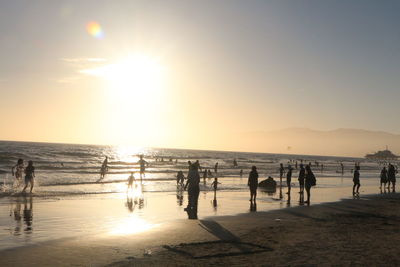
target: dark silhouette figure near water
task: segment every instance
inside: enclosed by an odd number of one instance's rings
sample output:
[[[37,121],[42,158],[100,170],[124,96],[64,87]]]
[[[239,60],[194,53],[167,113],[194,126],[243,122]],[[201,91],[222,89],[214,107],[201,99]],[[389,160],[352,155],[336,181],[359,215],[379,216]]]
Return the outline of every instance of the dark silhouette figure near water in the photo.
[[[147,165],[148,167],[148,163],[147,161],[143,159],[143,155],[140,155],[140,158],[138,162],[140,166],[140,180],[142,181],[145,176],[145,171]]]
[[[383,167],[382,171],[381,169],[380,178],[380,189],[382,189],[382,185],[383,183],[383,187],[385,190],[387,181],[388,180],[386,167]]]
[[[258,185],[258,174],[256,166],[252,166],[252,169],[250,173],[249,172],[248,184],[250,191],[250,201],[252,202],[256,202],[257,189]]]
[[[24,163],[23,159],[18,159],[18,160],[16,165],[12,167],[12,176],[15,176],[17,182],[17,186],[19,186],[21,184],[24,171],[25,167],[24,168]]]
[[[218,162],[217,162],[214,167],[214,171],[216,176],[217,176],[218,170]]]
[[[286,181],[288,190],[287,193],[288,194],[290,195],[291,187],[292,170],[292,169],[291,165],[288,166],[288,171],[286,177],[287,175],[287,179]]]
[[[353,175],[353,184],[354,182],[353,189],[353,195],[359,195],[360,181],[360,174],[359,169],[360,171],[360,166],[356,165],[355,168]]]
[[[184,178],[185,178],[183,173],[182,171],[178,171],[176,178],[177,176],[177,185],[179,185],[183,186],[184,184]]]
[[[192,165],[189,172],[187,177],[187,181],[185,187],[185,191],[188,187],[188,205],[186,209],[185,207],[185,210],[188,214],[189,219],[197,219],[198,198],[199,196],[200,188],[199,190],[200,176],[198,170],[195,166]]]
[[[390,193],[390,184],[392,184],[392,192],[395,192],[396,176],[396,171],[394,165],[393,165],[389,163],[387,176],[388,178],[388,190]]]
[[[282,163],[281,162],[279,170],[280,178],[280,183],[282,186],[282,180],[285,170],[284,172],[284,167]]]
[[[29,163],[28,161],[28,165],[25,169],[25,185],[22,191],[24,194],[29,183],[30,185],[30,192],[31,194],[34,186],[35,168],[33,165],[33,163],[30,159]]]
[[[305,175],[305,169],[303,164],[300,164],[300,165],[299,177],[298,177],[300,192],[298,192],[302,194],[304,193],[304,189]]]
[[[107,155],[103,162],[100,170],[100,178],[99,180],[105,179],[104,178],[108,170],[108,158]]]
[[[305,169],[306,170],[305,181],[305,187],[307,195],[307,199],[306,203],[309,205],[310,204],[311,194],[311,187],[316,185],[316,180],[315,176],[312,171],[310,165],[307,165]]]

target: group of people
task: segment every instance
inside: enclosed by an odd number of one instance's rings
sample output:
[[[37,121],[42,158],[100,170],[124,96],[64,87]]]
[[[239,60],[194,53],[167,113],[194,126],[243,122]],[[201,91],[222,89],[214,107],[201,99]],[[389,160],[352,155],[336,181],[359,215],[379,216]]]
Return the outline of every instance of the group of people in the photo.
[[[25,184],[23,189],[22,192],[25,193],[28,186],[29,184],[31,194],[34,186],[35,168],[33,165],[33,161],[28,161],[28,166],[25,167],[23,159],[18,159],[17,164],[12,167],[12,175],[15,176],[17,183],[18,188],[21,185],[23,176],[25,175],[24,180]]]
[[[395,192],[396,179],[396,175],[397,171],[395,167],[395,166],[390,163],[389,162],[387,170],[385,166],[383,168],[381,171],[380,178],[380,189],[382,189],[382,183],[383,185],[383,189],[386,189],[386,184],[388,184],[387,188],[390,192],[390,187],[392,184],[392,191]]]

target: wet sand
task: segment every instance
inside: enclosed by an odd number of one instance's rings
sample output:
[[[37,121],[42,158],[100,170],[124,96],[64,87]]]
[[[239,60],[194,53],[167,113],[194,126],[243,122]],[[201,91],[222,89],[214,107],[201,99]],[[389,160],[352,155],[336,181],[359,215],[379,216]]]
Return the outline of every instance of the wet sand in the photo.
[[[372,196],[364,196],[358,199],[349,199],[338,202],[307,206],[300,206],[266,212],[257,212],[231,216],[208,217],[197,220],[179,220],[163,223],[158,226],[139,233],[118,235],[85,235],[0,251],[0,266],[129,266],[141,265],[182,266],[226,265],[241,266],[257,265],[270,266],[396,266],[400,265],[400,250],[397,245],[400,240],[400,195],[391,193]]]

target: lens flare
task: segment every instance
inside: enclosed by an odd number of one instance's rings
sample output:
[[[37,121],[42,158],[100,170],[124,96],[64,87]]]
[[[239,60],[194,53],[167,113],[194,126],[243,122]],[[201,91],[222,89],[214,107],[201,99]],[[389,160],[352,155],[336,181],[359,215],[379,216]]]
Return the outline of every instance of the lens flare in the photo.
[[[98,39],[102,39],[104,37],[104,33],[99,23],[93,21],[88,23],[86,28],[88,33],[94,37]]]

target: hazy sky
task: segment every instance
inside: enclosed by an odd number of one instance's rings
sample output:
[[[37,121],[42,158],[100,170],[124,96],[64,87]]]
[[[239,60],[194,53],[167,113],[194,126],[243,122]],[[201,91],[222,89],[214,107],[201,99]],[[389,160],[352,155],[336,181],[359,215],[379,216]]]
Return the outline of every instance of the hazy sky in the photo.
[[[290,127],[306,127],[323,130],[339,128],[359,128],[400,133],[398,118],[400,111],[400,1],[339,0],[335,1],[278,0],[274,1],[148,1],[64,1],[0,0],[0,139],[103,144],[124,143],[146,146],[226,149],[235,150],[234,134],[250,131],[266,131]],[[101,28],[94,36],[86,29],[89,22],[97,22]]]

